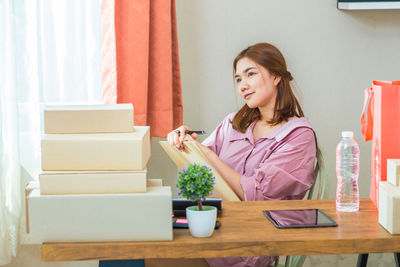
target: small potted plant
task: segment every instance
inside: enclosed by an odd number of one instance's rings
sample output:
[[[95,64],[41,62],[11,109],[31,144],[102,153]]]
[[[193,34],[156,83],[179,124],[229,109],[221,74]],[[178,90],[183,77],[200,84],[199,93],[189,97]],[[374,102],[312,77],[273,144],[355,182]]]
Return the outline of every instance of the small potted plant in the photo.
[[[210,206],[205,206],[201,203],[206,199],[207,196],[211,195],[214,187],[215,179],[212,172],[212,169],[207,166],[198,164],[190,164],[187,168],[180,171],[178,175],[177,185],[179,192],[178,194],[194,202],[197,202],[197,205],[186,208],[186,214],[188,221],[189,229],[192,236],[199,237],[208,237],[212,235],[215,226],[217,211],[216,207]]]

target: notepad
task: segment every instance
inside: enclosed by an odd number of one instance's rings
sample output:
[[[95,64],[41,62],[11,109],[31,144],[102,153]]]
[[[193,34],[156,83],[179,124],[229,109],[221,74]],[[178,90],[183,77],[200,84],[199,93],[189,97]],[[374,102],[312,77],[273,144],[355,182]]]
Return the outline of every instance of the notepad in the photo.
[[[194,163],[202,165],[210,166],[214,175],[215,179],[215,183],[212,197],[220,198],[226,201],[240,201],[239,197],[235,193],[208,160],[206,156],[202,152],[198,146],[192,141],[188,141],[184,142],[184,151],[181,151],[175,147],[170,145],[167,141],[160,141],[160,144],[174,163],[175,163],[179,171],[185,168]]]

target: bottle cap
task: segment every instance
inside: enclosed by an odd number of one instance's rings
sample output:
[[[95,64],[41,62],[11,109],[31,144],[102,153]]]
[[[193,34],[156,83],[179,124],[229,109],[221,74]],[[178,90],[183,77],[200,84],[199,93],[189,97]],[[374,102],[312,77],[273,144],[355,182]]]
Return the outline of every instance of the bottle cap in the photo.
[[[342,131],[342,137],[347,137],[348,138],[353,137],[353,132],[351,131]]]

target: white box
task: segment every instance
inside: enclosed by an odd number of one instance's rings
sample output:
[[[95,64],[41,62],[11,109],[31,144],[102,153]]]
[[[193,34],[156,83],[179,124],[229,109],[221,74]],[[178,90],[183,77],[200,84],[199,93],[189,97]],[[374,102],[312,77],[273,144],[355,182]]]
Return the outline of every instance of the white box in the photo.
[[[146,184],[147,170],[133,172],[117,171],[112,172],[100,171],[85,172],[65,171],[64,172],[58,171],[50,171],[39,174],[40,188],[40,192],[42,195],[63,194],[95,194],[118,193],[141,193],[146,192]]]
[[[387,182],[380,182],[379,185],[379,223],[391,234],[400,234],[400,188],[396,187],[391,184]]]
[[[102,133],[125,132],[132,132],[134,123],[134,112],[132,104],[106,104],[104,105],[49,105],[44,108],[44,127],[45,133],[50,134],[88,133]]]
[[[394,185],[398,187],[400,187],[400,159],[387,159],[387,181]]]
[[[150,126],[135,126],[136,131],[131,133],[84,134],[46,134],[42,140],[42,169],[45,171],[139,171],[145,169],[150,155]]]
[[[149,187],[147,193],[123,194],[108,194],[66,195],[40,195],[39,189],[33,189],[28,195],[28,221],[31,239],[42,242],[90,242],[113,241],[161,241],[173,239],[172,222],[172,203],[170,187]]]

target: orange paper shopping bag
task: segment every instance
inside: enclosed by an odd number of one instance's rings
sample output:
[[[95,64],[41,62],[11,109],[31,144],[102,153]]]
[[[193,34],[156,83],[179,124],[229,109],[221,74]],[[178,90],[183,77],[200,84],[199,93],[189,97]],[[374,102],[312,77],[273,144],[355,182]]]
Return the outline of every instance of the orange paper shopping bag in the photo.
[[[362,133],[366,141],[372,140],[371,177],[370,198],[377,208],[378,204],[379,181],[386,181],[387,167],[387,158],[400,158],[400,81],[373,81],[372,87],[365,90],[365,95],[363,112],[361,116],[361,123]]]

